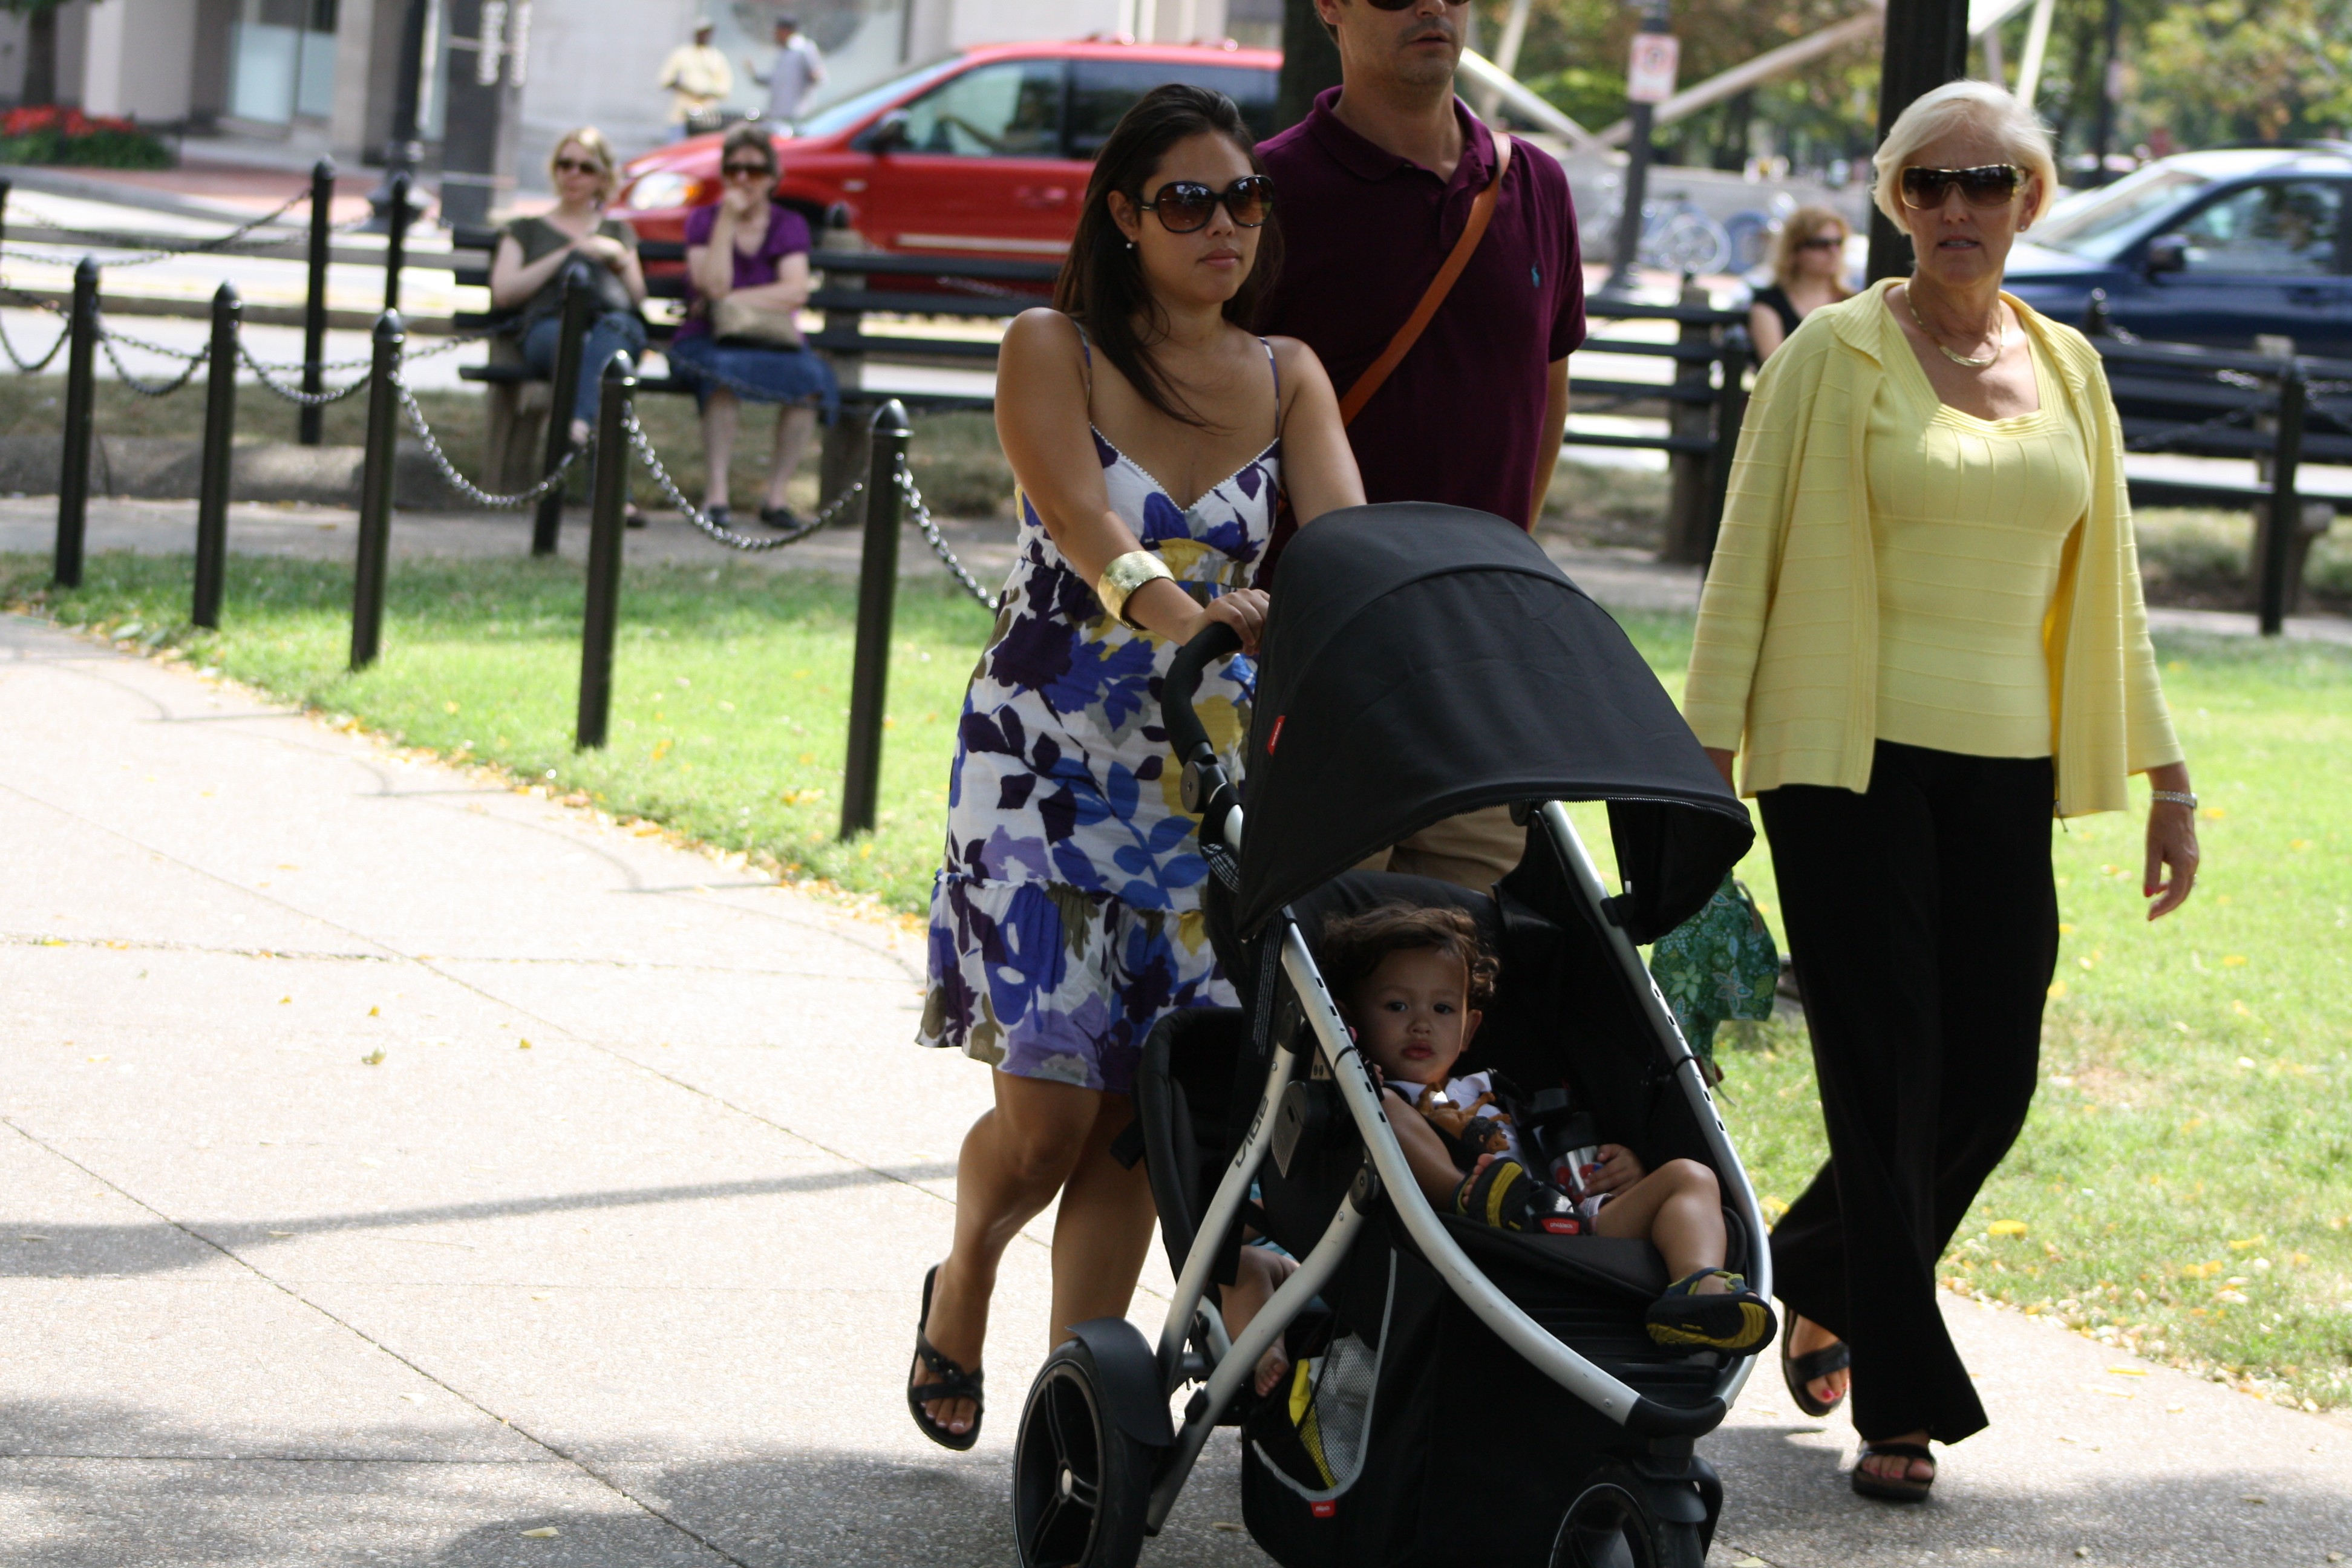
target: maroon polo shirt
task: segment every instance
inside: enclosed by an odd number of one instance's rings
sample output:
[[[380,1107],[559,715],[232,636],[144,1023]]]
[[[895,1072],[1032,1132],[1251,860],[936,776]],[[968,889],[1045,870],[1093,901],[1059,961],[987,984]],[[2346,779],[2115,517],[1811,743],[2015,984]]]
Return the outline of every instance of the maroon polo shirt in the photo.
[[[1487,510],[1527,526],[1546,408],[1549,368],[1585,339],[1584,296],[1576,218],[1567,178],[1555,160],[1521,139],[1516,143],[1493,217],[1476,252],[1419,340],[1349,428],[1370,501],[1433,501]],[[1259,331],[1301,338],[1319,357],[1341,396],[1386,346],[1422,297],[1465,227],[1474,198],[1489,182],[1496,152],[1493,135],[1457,100],[1454,105],[1465,151],[1450,180],[1379,147],[1342,123],[1332,110],[1341,89],[1322,92],[1307,118],[1258,147],[1273,182],[1286,258],[1259,314]]]

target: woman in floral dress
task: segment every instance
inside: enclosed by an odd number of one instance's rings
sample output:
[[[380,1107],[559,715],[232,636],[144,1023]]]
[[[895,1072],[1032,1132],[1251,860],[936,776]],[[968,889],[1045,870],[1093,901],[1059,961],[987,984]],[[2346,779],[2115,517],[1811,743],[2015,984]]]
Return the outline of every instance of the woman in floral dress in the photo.
[[[1056,1197],[1051,1339],[1082,1320],[1125,1313],[1150,1238],[1154,1208],[1143,1171],[1120,1167],[1108,1147],[1133,1119],[1129,1090],[1144,1039],[1175,1008],[1234,1003],[1205,938],[1199,897],[1206,873],[1159,716],[1160,683],[1175,650],[1213,622],[1233,626],[1254,653],[1266,596],[1245,586],[1267,542],[1280,486],[1302,521],[1364,499],[1327,375],[1304,344],[1245,331],[1259,288],[1277,259],[1271,193],[1237,110],[1222,94],[1172,84],[1140,99],[1101,149],[1053,309],[1026,311],[1009,328],[999,359],[998,432],[1019,484],[1019,547],[993,636],[971,678],[951,776],[946,855],[932,902],[924,1044],[955,1047],[993,1066],[994,1108],[973,1125],[960,1153],[955,1244],[926,1280],[908,1407],[925,1435],[954,1449],[976,1441],[981,1419],[980,1358],[998,1261],[1015,1233]],[[1252,665],[1237,656],[1204,679],[1197,705],[1211,734],[1230,753],[1247,730]]]

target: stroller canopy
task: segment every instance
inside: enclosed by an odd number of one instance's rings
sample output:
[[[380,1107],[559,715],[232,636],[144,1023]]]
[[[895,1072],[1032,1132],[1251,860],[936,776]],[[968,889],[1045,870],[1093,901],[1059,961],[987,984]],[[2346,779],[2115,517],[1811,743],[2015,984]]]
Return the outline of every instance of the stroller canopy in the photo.
[[[1375,852],[1439,820],[1482,806],[1547,799],[1609,801],[1618,864],[1628,886],[1617,910],[1634,942],[1651,942],[1698,910],[1754,840],[1749,818],[1625,634],[1518,527],[1488,513],[1425,503],[1390,503],[1326,513],[1290,542],[1276,569],[1250,737],[1236,926],[1251,935],[1286,904]]]

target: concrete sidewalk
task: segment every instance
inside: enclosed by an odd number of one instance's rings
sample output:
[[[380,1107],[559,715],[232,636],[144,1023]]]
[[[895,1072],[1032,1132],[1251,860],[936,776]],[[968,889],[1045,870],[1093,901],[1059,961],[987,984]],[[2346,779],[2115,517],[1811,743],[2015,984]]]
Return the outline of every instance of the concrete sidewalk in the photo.
[[[217,1563],[1008,1563],[1007,1459],[1022,1394],[1045,1350],[1045,1249],[1024,1241],[1008,1257],[988,1362],[992,1409],[978,1451],[950,1456],[914,1434],[900,1400],[920,1271],[947,1246],[957,1141],[988,1093],[978,1067],[910,1047],[920,950],[914,936],[551,803],[498,789],[32,622],[7,617],[0,632],[0,1561],[42,1567]],[[1768,1369],[1708,1451],[1727,1484],[1717,1563],[2319,1563],[2352,1549],[2352,1424],[2270,1407],[2012,1314],[1947,1304],[1997,1424],[1949,1456],[1935,1505],[1908,1512],[1861,1502],[1843,1484],[1852,1433],[1795,1417]],[[1147,1563],[1264,1563],[1243,1534],[1230,1436],[1214,1443]],[[1151,1322],[1169,1281],[1155,1259],[1136,1316]]]

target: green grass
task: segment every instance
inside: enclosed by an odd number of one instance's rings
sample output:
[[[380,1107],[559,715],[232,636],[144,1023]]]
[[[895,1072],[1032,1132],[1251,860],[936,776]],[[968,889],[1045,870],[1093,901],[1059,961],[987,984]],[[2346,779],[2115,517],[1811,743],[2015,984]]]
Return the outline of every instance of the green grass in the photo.
[[[2352,1405],[2352,649],[2231,639],[2160,643],[2168,694],[2204,800],[2205,872],[2189,906],[2155,926],[2140,918],[2138,814],[2075,820],[2055,837],[2064,951],[2044,1030],[2044,1083],[2024,1137],[1969,1215],[1941,1273],[1958,1288],[2055,1318],[2110,1342],[2300,1402]],[[326,564],[237,557],[221,635],[185,629],[186,562],[107,554],[92,559],[83,591],[48,595],[46,560],[0,556],[0,598],[113,632],[136,619],[142,641],[365,727],[752,857],[793,877],[826,879],[908,917],[922,910],[939,853],[953,722],[987,617],[944,586],[903,585],[895,633],[880,831],[848,847],[835,843],[855,595],[846,581],[730,568],[631,569],[624,599],[612,746],[598,754],[572,752],[581,593],[577,567],[527,561],[395,565],[382,663],[362,677],[345,674],[349,573]],[[1767,1206],[1795,1197],[1823,1157],[1817,1105],[1801,1025],[1734,1026],[1724,1047],[1726,1112]],[[1688,651],[1688,618],[1631,616],[1627,630],[1673,689]],[[1740,871],[1779,928],[1769,859],[1759,847]],[[1582,807],[1597,851],[1607,836]]]

